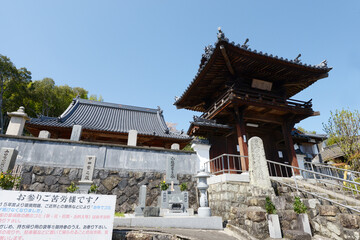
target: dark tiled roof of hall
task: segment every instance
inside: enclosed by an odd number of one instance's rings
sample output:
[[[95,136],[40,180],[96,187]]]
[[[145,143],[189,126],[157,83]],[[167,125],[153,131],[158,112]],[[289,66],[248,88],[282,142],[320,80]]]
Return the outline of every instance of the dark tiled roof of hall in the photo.
[[[209,45],[205,47],[205,52],[202,56],[198,71],[193,79],[187,87],[180,97],[179,96],[173,104],[178,106],[178,104],[182,100],[198,78],[199,78],[202,72],[210,61],[219,45],[224,44],[231,46],[246,53],[251,55],[265,58],[269,60],[277,61],[278,63],[285,64],[296,67],[297,66],[317,74],[329,72],[332,68],[327,66],[327,61],[325,60],[320,63],[321,64],[313,65],[300,62],[302,61],[298,58],[302,55],[300,53],[295,59],[291,59],[280,57],[276,55],[265,53],[261,51],[253,50],[247,45],[248,39],[246,39],[245,43],[241,45],[234,42],[230,42],[228,38],[226,38],[223,32],[219,28],[219,34],[218,32],[217,40],[214,45]],[[298,92],[293,92],[291,96],[296,94]]]
[[[150,135],[167,138],[184,139],[189,139],[189,136],[175,133],[170,131],[166,125],[161,108],[156,109],[139,107],[119,104],[101,102],[77,98],[76,97],[60,117],[47,117],[43,116],[39,118],[33,118],[26,123],[29,125],[33,125],[63,128],[70,128],[74,125],[82,125],[84,129],[108,132],[127,133],[131,130],[137,130],[140,135]]]

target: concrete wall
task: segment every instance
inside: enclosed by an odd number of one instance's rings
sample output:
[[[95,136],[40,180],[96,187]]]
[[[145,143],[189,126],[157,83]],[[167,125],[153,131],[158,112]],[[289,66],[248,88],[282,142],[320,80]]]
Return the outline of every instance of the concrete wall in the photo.
[[[17,149],[19,153],[17,157],[16,164],[27,164],[43,166],[58,166],[70,168],[83,167],[85,156],[92,155],[96,156],[96,164],[95,168],[100,168],[116,170],[127,170],[149,172],[153,171],[160,172],[166,172],[166,167],[167,159],[174,156],[179,163],[179,169],[178,173],[185,174],[195,174],[199,169],[197,157],[195,152],[190,152],[175,150],[140,147],[124,146],[120,145],[82,142],[66,140],[52,139],[42,139],[31,137],[20,137],[4,135],[0,135],[0,147],[8,147]]]

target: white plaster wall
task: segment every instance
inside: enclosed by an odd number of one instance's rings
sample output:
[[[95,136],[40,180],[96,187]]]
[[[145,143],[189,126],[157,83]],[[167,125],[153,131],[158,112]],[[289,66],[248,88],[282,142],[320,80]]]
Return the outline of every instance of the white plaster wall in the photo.
[[[196,151],[197,159],[197,167],[199,170],[204,167],[205,163],[209,161],[210,159],[209,151],[211,146],[211,145],[206,144],[194,143],[190,146]]]

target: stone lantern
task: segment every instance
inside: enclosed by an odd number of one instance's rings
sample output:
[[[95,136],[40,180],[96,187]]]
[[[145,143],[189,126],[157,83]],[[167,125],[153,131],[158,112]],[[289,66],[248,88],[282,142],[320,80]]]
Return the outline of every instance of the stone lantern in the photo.
[[[7,129],[6,135],[10,135],[21,136],[25,125],[26,120],[31,120],[25,112],[25,109],[22,105],[16,112],[7,113],[9,117],[11,117],[9,125]]]
[[[197,188],[199,189],[200,193],[200,199],[199,204],[200,202],[200,206],[198,209],[198,216],[201,217],[210,217],[211,215],[211,210],[208,203],[207,192],[208,187],[209,187],[207,183],[207,178],[211,177],[210,176],[209,173],[205,172],[205,169],[201,169],[199,173],[194,177],[197,178],[198,178],[198,183]]]

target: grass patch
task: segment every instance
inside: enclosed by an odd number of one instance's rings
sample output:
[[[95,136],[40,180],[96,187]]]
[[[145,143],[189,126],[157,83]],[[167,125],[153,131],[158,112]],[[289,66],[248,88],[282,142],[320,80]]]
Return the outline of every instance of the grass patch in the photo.
[[[115,217],[125,217],[125,214],[122,212],[115,212]]]

